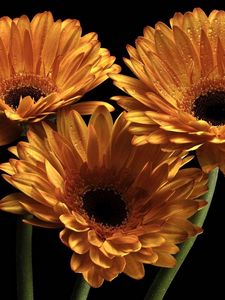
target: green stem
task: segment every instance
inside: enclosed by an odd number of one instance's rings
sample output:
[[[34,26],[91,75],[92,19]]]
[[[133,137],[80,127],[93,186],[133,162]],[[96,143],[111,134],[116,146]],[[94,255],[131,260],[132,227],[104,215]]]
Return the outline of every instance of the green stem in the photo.
[[[71,298],[71,300],[86,300],[88,297],[89,292],[90,288],[89,284],[84,280],[82,275],[78,274],[77,275],[79,276],[76,281],[74,287],[73,292]]]
[[[16,255],[17,277],[17,300],[33,300],[33,284],[32,261],[32,226],[28,224],[22,222],[23,217],[19,216],[17,222],[16,246]]]
[[[193,245],[196,239],[196,237],[189,239],[185,242],[180,245],[180,251],[176,257],[177,263],[176,267],[171,269],[161,268],[157,274],[144,299],[145,300],[162,300],[175,276]],[[208,212],[213,196],[217,180],[218,174],[218,168],[217,168],[210,172],[209,176],[208,187],[208,192],[204,195],[204,199],[208,202],[208,205],[192,217],[191,221],[195,224],[201,227],[203,224]]]

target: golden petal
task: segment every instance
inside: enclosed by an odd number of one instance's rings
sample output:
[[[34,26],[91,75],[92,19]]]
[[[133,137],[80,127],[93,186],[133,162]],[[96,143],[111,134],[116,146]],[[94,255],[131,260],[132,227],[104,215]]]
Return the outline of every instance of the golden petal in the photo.
[[[68,207],[66,206],[67,205],[61,202],[57,202],[55,205],[53,204],[55,200],[55,197],[54,200],[52,201],[52,198],[49,197],[49,194],[46,193],[46,194],[41,193],[42,195],[45,199],[47,203],[49,203],[50,204],[51,203],[54,206],[53,208],[55,213],[59,215],[59,216],[63,214],[67,214],[71,212],[69,210]],[[46,194],[47,194],[47,197],[46,197]],[[46,198],[48,199],[46,200]],[[50,199],[50,201],[49,200]]]
[[[34,60],[33,53],[33,47],[31,39],[30,33],[27,29],[24,34],[23,44],[24,54],[24,63],[25,69],[27,73],[33,73],[33,64]]]
[[[87,239],[87,233],[85,232],[71,232],[68,239],[68,245],[74,252],[79,254],[83,254],[88,252],[90,248],[90,245]]]
[[[140,241],[142,245],[142,247],[157,247],[162,245],[165,241],[165,239],[159,235],[157,234],[152,233],[148,234],[145,234],[140,237]]]
[[[158,53],[160,58],[165,62],[169,61],[172,68],[176,73],[178,76],[182,78],[182,82],[187,82],[188,84],[188,78],[187,78],[184,66],[185,64],[182,57],[178,51],[176,46],[173,41],[172,41],[165,36],[160,30],[156,30],[155,35],[155,40],[157,52]]]
[[[15,168],[10,164],[12,163],[7,162],[9,163],[3,163],[0,165],[0,169],[10,175],[16,174],[15,173]]]
[[[34,65],[38,67],[38,61],[41,56],[41,52],[46,38],[47,34],[50,30],[53,20],[52,14],[48,12],[44,12],[46,13],[35,15],[31,22],[31,28],[33,37],[33,41],[34,59],[35,57]]]
[[[120,256],[120,255],[123,256],[129,253],[135,251],[133,252],[137,251],[141,248],[141,244],[137,237],[133,236],[122,236],[120,237],[113,237],[109,238],[103,243],[103,247],[106,251],[107,252],[113,255]]]
[[[104,241],[102,240],[94,230],[89,230],[88,233],[88,240],[92,245],[100,248],[102,245]]]
[[[84,121],[81,117],[77,112],[72,110],[70,111],[65,111],[65,110],[58,113],[57,122],[57,128],[59,133],[63,136],[70,140],[74,147],[81,157],[83,161],[87,161],[86,153],[88,139],[87,141],[87,131],[88,133],[87,127]]]
[[[74,169],[79,168],[82,162],[80,157],[78,153],[73,149],[68,141],[57,133],[57,132],[52,130],[47,124],[43,123],[44,128],[47,136],[49,145],[51,149],[59,160],[60,160],[63,166],[70,170],[70,169],[72,165]]]
[[[154,53],[150,53],[149,56],[151,63],[151,69],[148,68],[148,66],[144,66],[148,74],[156,80],[152,81],[155,88],[158,92],[160,94],[169,102],[173,105],[176,105],[176,99],[179,99],[179,95],[181,95],[180,89],[184,84],[184,83],[187,79],[183,82],[182,80],[182,76],[180,76],[175,72],[173,68],[166,63],[161,57]],[[168,98],[163,96],[168,95]],[[148,92],[151,91],[150,89]]]
[[[72,257],[71,258],[71,263],[70,261],[71,269],[75,272],[82,273],[87,271],[92,265],[88,254],[84,255],[80,255],[80,254],[73,253]]]
[[[199,59],[198,54],[192,44],[186,33],[178,27],[177,26],[173,26],[173,30],[175,42],[178,47],[178,49],[182,56],[186,65],[187,73],[193,62],[194,67],[193,68],[194,72],[192,75],[192,80],[197,82],[200,78],[201,72],[200,63]]]
[[[111,139],[111,153],[113,154],[111,158],[111,168],[115,167],[118,171],[125,167],[130,155],[129,148],[131,144],[131,139],[132,137],[128,130],[129,124],[130,123],[125,121],[125,115],[122,113],[117,119],[113,127]]]
[[[208,38],[204,30],[201,31],[200,48],[200,54],[201,68],[202,76],[207,76],[212,72],[214,67],[213,60],[213,55],[211,46]]]
[[[163,226],[162,232],[162,236],[169,242],[176,243],[174,244],[180,243],[184,241],[188,238],[188,234],[183,228],[179,228],[176,226],[168,223]]]
[[[66,23],[67,20],[66,20],[62,22],[62,27],[63,29],[61,33],[59,43],[58,50],[58,54],[60,55],[64,55],[69,52],[73,49],[75,49],[79,42],[81,37],[81,28],[79,24],[78,20],[70,20],[69,24],[68,22]]]
[[[60,174],[58,172],[51,164],[47,159],[45,162],[46,174],[49,180],[56,188],[61,189],[63,188],[64,181]]]
[[[135,101],[135,99],[131,97],[125,96],[115,96],[110,98],[112,99],[110,100],[115,100],[122,108],[128,111],[133,110],[147,110],[148,107],[145,105],[139,102]]]
[[[139,58],[138,52],[137,52],[136,48],[135,48],[132,46],[128,44],[126,46],[127,51],[130,56],[130,57],[134,58],[138,60]]]
[[[0,25],[2,29],[2,31],[1,38],[5,48],[8,49],[9,49],[10,38],[10,34],[11,30],[12,19],[8,18],[10,17],[5,16],[5,17],[0,18]]]
[[[125,257],[126,261],[126,265],[124,271],[124,273],[131,277],[131,278],[138,279],[142,279],[144,277],[145,273],[143,264],[135,260],[131,254]]]
[[[197,19],[195,18],[191,12],[186,12],[183,19],[183,29],[188,36],[196,50],[198,51],[200,44],[201,25]]]
[[[188,234],[188,236],[195,236],[203,231],[202,230],[200,227],[199,227],[193,224],[189,221],[184,219],[185,218],[179,217],[171,217],[169,221],[171,225],[172,224],[178,226],[181,228],[183,228]]]
[[[43,228],[54,229],[61,228],[61,224],[55,223],[49,223],[46,219],[46,221],[41,220],[32,218],[33,219],[23,219],[23,221],[24,223]]]
[[[21,116],[22,118],[26,118],[27,115],[30,114],[33,108],[35,102],[34,101],[30,96],[25,96],[27,97],[23,98],[21,96],[19,104],[17,111],[17,114]]]
[[[10,73],[9,62],[7,54],[5,47],[1,38],[0,39],[0,54],[1,52],[0,59],[0,75],[2,79],[6,79],[10,77]]]
[[[85,272],[83,274],[84,278],[90,285],[91,286],[95,288],[96,288],[100,287],[103,283],[104,282],[104,278],[99,274],[94,266],[93,266]]]
[[[174,254],[178,253],[180,251],[179,247],[178,247],[174,244],[169,242],[165,242],[165,243],[159,246],[160,247],[156,247],[155,246],[154,251],[159,252],[157,251],[165,253]]]
[[[78,232],[83,232],[88,231],[88,224],[86,224],[84,219],[82,219],[81,215],[79,219],[74,218],[76,217],[74,216],[69,214],[65,214],[60,216],[60,220],[65,226],[67,228],[73,231]]]
[[[54,223],[58,224],[60,223],[58,217],[55,215],[54,214],[52,209],[47,207],[48,206],[41,205],[38,203],[32,200],[28,199],[23,199],[22,201],[21,199],[21,204],[25,209],[26,211],[40,219],[46,222]]]
[[[10,143],[13,141],[14,141],[20,136],[22,128],[17,124],[8,119],[2,114],[0,112],[0,146],[2,146]]]
[[[14,22],[12,22],[11,27],[11,32],[10,49],[9,53],[10,61],[14,70],[15,73],[18,73],[23,72],[24,68],[23,51],[22,42],[20,34],[18,29]]]
[[[144,29],[144,36],[148,39],[153,41],[154,39],[155,30],[154,28],[150,26],[146,26]]]
[[[42,53],[41,52],[44,68],[44,70],[46,75],[50,72],[55,59],[58,48],[59,40],[61,32],[61,21],[59,20],[54,23],[53,23],[51,27],[47,33],[43,46]]]
[[[93,126],[95,130],[97,137],[98,146],[99,152],[99,159],[100,165],[103,161],[101,160],[105,157],[107,157],[111,135],[112,133],[113,121],[111,115],[107,109],[107,108],[103,106],[99,106],[95,111],[95,112],[91,117],[89,122],[89,126]]]
[[[158,252],[157,251],[158,259],[155,263],[152,264],[159,267],[174,268],[176,265],[176,259],[171,255],[166,253]]]
[[[20,200],[26,198],[26,196],[21,193],[14,193],[9,195],[8,195],[1,199],[0,204],[0,209],[7,212],[18,214],[24,214],[26,211],[22,205],[20,204]]]
[[[139,251],[141,252],[133,253],[132,252],[132,257],[136,260],[141,263],[144,263],[151,264],[156,262],[158,258],[158,256],[157,254],[153,252],[152,248],[143,248],[143,249]]]
[[[208,143],[206,143],[206,144],[199,148],[198,148],[196,153],[198,158],[198,160],[204,172],[208,173],[214,168],[219,166],[219,162],[218,158],[221,156],[219,148],[215,145]]]
[[[93,113],[94,113],[95,109],[100,106],[104,106],[108,109],[107,110],[111,112],[115,110],[115,108],[110,104],[106,102],[100,101],[85,101],[83,102],[74,104],[72,107],[74,109],[82,115],[89,115]]]
[[[31,33],[30,22],[29,18],[25,15],[23,15],[19,18],[18,19],[17,23],[15,19],[14,20],[14,21],[16,24],[20,33],[21,37],[23,38],[25,34],[25,32],[27,32]]]
[[[157,130],[156,130],[148,135],[147,140],[149,142],[152,144],[164,144],[168,143],[169,139],[168,138],[168,134],[166,134],[164,130],[159,129]]]
[[[112,266],[109,268],[101,270],[101,273],[105,280],[111,281],[119,275],[124,270],[126,263],[125,259],[122,257],[116,257],[114,258],[113,259]]]
[[[91,125],[89,125],[88,128],[88,136],[87,153],[87,160],[89,168],[92,169],[98,166],[99,162],[99,147],[97,134],[95,128]]]
[[[93,262],[95,264],[103,268],[110,268],[113,263],[113,261],[104,255],[97,247],[93,246],[91,247],[89,252],[90,258]]]

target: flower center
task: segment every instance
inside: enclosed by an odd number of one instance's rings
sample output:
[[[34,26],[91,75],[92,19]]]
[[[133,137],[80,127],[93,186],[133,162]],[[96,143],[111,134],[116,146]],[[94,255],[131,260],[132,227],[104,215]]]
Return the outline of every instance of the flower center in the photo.
[[[57,91],[56,87],[50,78],[46,78],[39,75],[33,74],[17,74],[9,79],[4,80],[0,82],[0,97],[4,100],[7,105],[11,106],[15,110],[18,108],[21,97],[23,98],[29,95],[36,102],[42,97],[46,96],[53,92]]]
[[[194,102],[192,106],[192,111],[194,115],[197,119],[205,120],[206,121],[214,126],[218,126],[225,125],[225,92],[223,91],[210,91],[204,95],[200,95]]]
[[[89,217],[94,219],[96,223],[101,223],[106,226],[110,226],[115,227],[122,225],[126,221],[127,217],[127,211],[126,204],[123,199],[120,193],[119,193],[110,187],[106,187],[102,188],[92,189],[85,192],[82,197],[83,203],[83,208]]]

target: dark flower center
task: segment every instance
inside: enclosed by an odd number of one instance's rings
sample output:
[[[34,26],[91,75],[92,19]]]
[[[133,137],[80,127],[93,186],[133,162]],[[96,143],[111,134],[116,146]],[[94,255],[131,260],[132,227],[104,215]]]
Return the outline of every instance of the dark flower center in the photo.
[[[83,208],[89,217],[94,219],[96,223],[101,223],[106,226],[110,226],[114,227],[119,226],[126,220],[127,216],[127,212],[126,205],[121,196],[121,194],[117,193],[113,188],[109,188],[99,188],[85,192],[82,198],[83,202]]]
[[[38,101],[39,100],[41,96],[46,96],[44,92],[38,88],[31,86],[20,86],[22,87],[15,88],[11,90],[4,96],[4,100],[6,103],[7,104],[15,109],[19,106],[20,97],[24,97],[29,96],[35,100],[36,101]]]
[[[211,91],[207,93],[207,94],[199,96],[194,102],[193,106],[192,107],[192,113],[193,111],[195,117],[201,120],[204,120],[214,126],[218,126],[225,125],[225,92],[223,91]]]

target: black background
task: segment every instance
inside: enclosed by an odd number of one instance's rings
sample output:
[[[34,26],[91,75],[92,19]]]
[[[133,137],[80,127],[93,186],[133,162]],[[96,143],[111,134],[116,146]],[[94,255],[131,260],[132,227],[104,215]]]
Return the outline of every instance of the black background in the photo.
[[[71,1],[59,0],[41,1],[35,0],[10,2],[6,0],[0,11],[1,16],[7,15],[11,17],[16,17],[27,14],[31,19],[35,13],[51,10],[56,19],[75,18],[80,20],[84,34],[93,31],[97,32],[103,47],[110,49],[111,53],[117,57],[117,62],[123,66],[123,73],[128,72],[121,58],[127,55],[125,47],[127,43],[134,45],[135,38],[142,33],[144,26],[149,25],[153,26],[159,20],[167,23],[176,11],[184,12],[200,6],[208,13],[213,9],[225,9],[223,1],[135,1],[131,2],[99,1],[92,2],[84,1]],[[164,299],[168,300],[191,299],[203,299],[213,293],[212,299],[224,299],[223,276],[219,275],[219,271],[223,271],[224,265],[224,248],[222,244],[224,239],[224,217],[225,211],[223,187],[225,183],[224,176],[220,174],[217,187],[212,206],[204,226],[204,233],[199,236],[194,246],[169,289]],[[33,252],[35,300],[65,300],[69,299],[76,276],[70,269],[69,262],[72,253],[58,240],[58,230],[34,228]],[[16,216],[0,212],[0,299],[16,300],[15,251],[15,234]],[[127,299],[142,300],[155,272],[155,268],[147,266],[145,279],[138,281],[131,279],[124,275],[121,275],[111,283],[106,282],[100,289],[92,289],[88,299]],[[107,100],[112,96],[120,93],[109,80],[84,97],[87,99],[96,99]],[[2,196],[8,194],[12,189],[1,179],[0,188]],[[11,157],[7,154],[6,147],[1,147],[0,158],[2,162]]]

